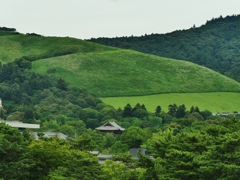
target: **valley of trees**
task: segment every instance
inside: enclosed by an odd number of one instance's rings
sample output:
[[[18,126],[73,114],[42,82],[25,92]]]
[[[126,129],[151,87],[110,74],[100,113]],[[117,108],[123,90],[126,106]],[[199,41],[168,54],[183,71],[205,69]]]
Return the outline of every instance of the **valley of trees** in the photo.
[[[139,37],[134,37],[98,38],[97,39],[93,38],[90,41],[110,46],[113,46],[127,49],[131,49],[145,53],[182,60],[186,60],[212,69],[238,81],[240,81],[240,58],[239,54],[240,40],[240,15],[234,15],[232,16],[214,18],[211,20],[206,22],[206,24],[198,28],[194,26],[187,30],[178,30],[171,33],[163,34],[156,34],[146,35]]]

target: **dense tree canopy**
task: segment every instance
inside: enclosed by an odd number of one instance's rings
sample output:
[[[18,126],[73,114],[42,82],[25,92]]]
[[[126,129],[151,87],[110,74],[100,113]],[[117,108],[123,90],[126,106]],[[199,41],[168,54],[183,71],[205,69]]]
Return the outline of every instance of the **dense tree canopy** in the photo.
[[[0,178],[7,179],[24,179],[29,176],[30,172],[29,171],[31,167],[33,167],[34,163],[28,151],[27,152],[27,147],[29,144],[31,139],[27,136],[23,136],[18,130],[4,124],[5,123],[0,123]],[[27,132],[23,133],[27,135]]]

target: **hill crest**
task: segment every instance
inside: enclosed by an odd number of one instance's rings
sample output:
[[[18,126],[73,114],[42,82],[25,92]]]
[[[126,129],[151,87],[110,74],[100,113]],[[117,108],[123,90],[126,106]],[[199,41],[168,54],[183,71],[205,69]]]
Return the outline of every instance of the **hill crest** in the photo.
[[[179,30],[164,34],[154,34],[137,37],[135,37],[102,38],[92,39],[89,41],[120,48],[130,49],[149,54],[153,54],[161,57],[165,57],[182,60],[183,59],[210,68],[238,81],[240,81],[240,60],[239,56],[240,38],[240,15],[230,16],[215,18],[206,22],[206,24],[197,28],[193,26],[192,28],[185,30]]]

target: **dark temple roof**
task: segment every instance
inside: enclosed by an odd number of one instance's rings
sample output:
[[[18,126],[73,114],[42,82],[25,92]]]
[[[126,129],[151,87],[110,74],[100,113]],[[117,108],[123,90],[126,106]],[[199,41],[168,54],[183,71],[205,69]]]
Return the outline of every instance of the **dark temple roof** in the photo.
[[[105,123],[105,124],[101,126],[96,128],[97,130],[106,131],[116,131],[121,130],[119,131],[124,131],[125,129],[121,127],[117,124],[114,122],[109,122]]]

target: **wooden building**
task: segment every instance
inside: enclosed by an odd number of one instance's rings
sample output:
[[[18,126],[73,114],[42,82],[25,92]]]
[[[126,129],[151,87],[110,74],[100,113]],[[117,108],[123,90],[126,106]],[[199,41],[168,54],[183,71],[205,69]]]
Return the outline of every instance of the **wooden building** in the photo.
[[[125,129],[121,127],[117,124],[114,122],[109,122],[105,123],[105,124],[101,126],[96,128],[98,130],[102,132],[109,133],[121,134]]]

